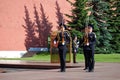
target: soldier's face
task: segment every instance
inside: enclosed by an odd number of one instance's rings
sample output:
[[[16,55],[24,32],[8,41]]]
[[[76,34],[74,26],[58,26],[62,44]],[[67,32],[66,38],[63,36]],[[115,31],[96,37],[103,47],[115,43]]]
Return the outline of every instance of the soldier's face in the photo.
[[[88,29],[89,32],[92,32],[93,30],[90,26]]]

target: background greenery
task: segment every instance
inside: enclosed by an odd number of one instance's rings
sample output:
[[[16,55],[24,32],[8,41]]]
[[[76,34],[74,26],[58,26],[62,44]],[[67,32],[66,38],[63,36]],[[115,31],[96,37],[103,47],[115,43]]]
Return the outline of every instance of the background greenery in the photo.
[[[114,53],[120,53],[120,0],[76,0],[73,2],[69,1],[71,0],[66,0],[71,4],[72,7],[71,14],[72,15],[64,14],[70,19],[66,21],[69,23],[67,25],[73,28],[74,30],[71,31],[72,34],[76,33],[78,37],[81,38],[83,34],[83,30],[86,25],[91,24],[94,26],[94,32],[96,33],[97,37],[96,49],[96,53],[103,53],[107,54]],[[88,14],[89,13],[91,14]]]

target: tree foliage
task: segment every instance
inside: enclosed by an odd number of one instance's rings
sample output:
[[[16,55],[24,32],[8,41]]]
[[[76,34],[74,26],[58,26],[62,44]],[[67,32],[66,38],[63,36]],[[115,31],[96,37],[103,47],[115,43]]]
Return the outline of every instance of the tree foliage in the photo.
[[[72,20],[68,21],[68,25],[73,28],[74,28],[79,31],[81,31],[84,27],[86,22],[87,16],[87,10],[84,8],[86,8],[86,4],[85,6],[87,0],[75,0],[75,3],[73,3],[68,0],[67,0],[72,6],[72,10],[71,11],[72,15],[65,14],[67,15],[65,16],[67,16]]]
[[[80,31],[80,32],[82,36],[82,31],[85,25],[90,23],[90,24],[94,25],[94,32],[95,32],[97,36],[97,40],[96,49],[97,53],[107,53],[116,52],[120,52],[120,42],[119,44],[120,38],[120,33],[119,35],[120,29],[120,1],[118,0],[75,0],[75,2],[73,3],[69,1],[71,0],[67,0],[72,6],[71,15],[65,14],[71,19],[68,21],[68,25],[75,29],[76,30]],[[87,14],[90,13],[89,15]]]
[[[109,22],[110,24],[109,28],[108,26],[110,33],[111,31],[111,34],[113,38],[111,41],[111,46],[112,44],[111,48],[115,51],[114,52],[120,53],[120,1],[118,0],[110,0],[109,2],[111,6],[110,5],[111,8],[109,14],[110,16],[111,14]]]

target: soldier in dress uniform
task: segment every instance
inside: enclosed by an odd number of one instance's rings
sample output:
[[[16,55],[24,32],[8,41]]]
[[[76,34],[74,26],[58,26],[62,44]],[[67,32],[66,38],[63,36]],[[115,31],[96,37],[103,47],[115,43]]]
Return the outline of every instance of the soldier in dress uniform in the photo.
[[[88,51],[86,47],[85,48],[87,41],[88,43],[88,37],[87,39],[88,35],[88,27],[85,27],[84,32],[85,32],[83,38],[82,37],[83,50],[84,57],[85,63],[85,68],[82,70],[87,70],[88,68],[88,60],[87,55]]]
[[[73,36],[72,45],[73,57],[73,63],[78,63],[76,61],[76,57],[79,45],[79,41],[78,40],[77,35],[75,35]]]
[[[92,32],[93,30],[93,25],[89,24],[86,28],[85,26],[85,31],[86,29],[83,39],[83,49],[85,60],[85,70],[87,70],[89,72],[93,72],[94,70],[94,63],[95,65],[94,56],[94,48],[96,40],[96,36],[94,32]]]
[[[68,34],[67,27],[63,24],[58,25],[60,26],[60,33],[59,31],[54,41],[54,44],[58,43],[59,54],[60,62],[60,68],[61,68],[60,72],[65,72],[66,66],[66,59],[67,45],[66,47],[67,43],[71,42],[70,41],[70,35]]]

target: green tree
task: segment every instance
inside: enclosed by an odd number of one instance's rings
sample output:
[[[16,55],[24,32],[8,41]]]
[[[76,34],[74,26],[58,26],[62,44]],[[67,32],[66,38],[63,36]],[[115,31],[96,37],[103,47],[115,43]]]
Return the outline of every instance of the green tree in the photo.
[[[94,32],[96,33],[97,37],[97,42],[96,49],[99,53],[103,52],[101,53],[107,53],[111,52],[112,48],[110,42],[112,40],[112,36],[111,36],[109,28],[110,24],[109,22],[110,20],[110,13],[109,15],[110,10],[110,6],[109,1],[111,0],[75,0],[75,3],[73,3],[68,0],[67,1],[72,5],[72,9],[71,11],[72,15],[65,15],[68,16],[70,19],[70,21],[68,21],[68,25],[77,30],[81,32],[85,25],[86,27],[86,24],[92,24],[94,27]],[[90,13],[89,15],[87,14]],[[73,32],[75,32],[74,30]]]
[[[88,12],[86,11],[88,11],[86,7],[87,0],[76,0],[73,2],[72,2],[69,0],[67,0],[71,5],[72,6],[71,15],[66,14],[67,17],[71,19],[66,22],[68,22],[68,26],[72,27],[71,33],[72,37],[75,35],[79,36],[78,37],[78,39],[82,38],[83,32],[84,27],[88,25],[89,21],[88,18],[89,20],[88,16]],[[82,48],[79,48],[79,52],[81,49]]]
[[[113,37],[113,39],[111,41],[112,46],[111,46],[114,51],[114,52],[118,53],[119,52],[120,54],[120,1],[118,0],[110,0],[111,10],[110,8],[110,13],[108,14],[112,15],[110,17],[110,21],[109,19],[110,26],[108,27],[110,32],[111,32],[111,33]]]
[[[67,0],[70,4],[71,2],[72,8],[71,13],[73,14],[71,15],[66,14],[66,17],[67,15],[70,19],[70,21],[68,21],[68,25],[71,26],[71,27],[76,29],[77,30],[81,31],[84,27],[86,22],[87,16],[87,10],[84,8],[86,8],[86,4],[87,0],[75,0],[75,2],[73,3],[68,0]]]
[[[93,24],[94,24],[95,30],[98,37],[96,38],[98,39],[97,48],[96,48],[98,52],[106,53],[111,52],[111,48],[110,41],[112,38],[111,34],[109,32],[108,28],[109,24],[108,23],[109,19],[109,15],[108,15],[110,8],[110,6],[106,0],[91,0],[90,2],[89,0],[90,8],[89,10],[91,11],[90,20],[89,18],[90,21],[89,22]]]

